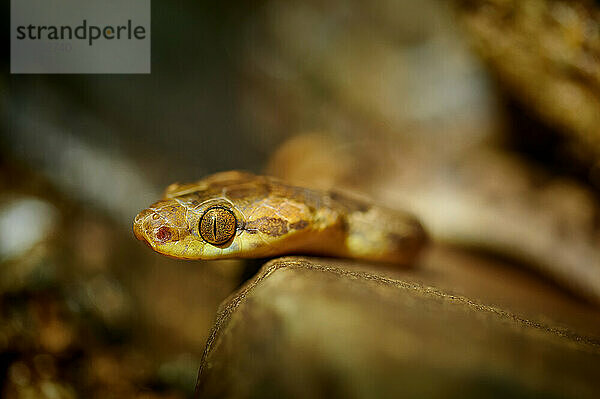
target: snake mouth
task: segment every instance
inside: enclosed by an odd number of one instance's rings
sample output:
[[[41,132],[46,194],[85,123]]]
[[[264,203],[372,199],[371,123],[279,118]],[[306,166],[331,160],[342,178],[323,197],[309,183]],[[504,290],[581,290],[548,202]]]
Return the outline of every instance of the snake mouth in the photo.
[[[141,241],[145,243],[150,247],[152,247],[149,239],[146,234],[147,229],[148,219],[151,213],[149,209],[145,209],[136,216],[133,223],[133,232],[136,238]]]
[[[133,232],[136,238],[141,241],[148,243],[143,231],[143,223],[139,218],[139,214],[135,219],[133,225]]]

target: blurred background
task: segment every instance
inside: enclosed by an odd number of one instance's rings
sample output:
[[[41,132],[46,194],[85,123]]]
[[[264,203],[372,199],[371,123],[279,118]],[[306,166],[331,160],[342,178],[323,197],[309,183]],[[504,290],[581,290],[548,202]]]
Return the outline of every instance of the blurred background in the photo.
[[[0,374],[2,398],[43,398],[191,398],[202,353],[219,304],[257,269],[238,261],[190,262],[167,259],[152,253],[130,233],[134,214],[159,198],[169,183],[193,181],[213,172],[237,168],[269,174],[314,187],[339,187],[363,193],[391,207],[411,210],[421,217],[437,242],[422,266],[435,277],[421,280],[526,315],[542,315],[588,335],[600,337],[600,231],[598,196],[600,173],[600,3],[593,1],[391,1],[261,1],[226,5],[211,1],[152,1],[152,73],[148,75],[10,75],[7,52],[2,60],[0,87]],[[9,31],[9,18],[4,18],[3,32]]]

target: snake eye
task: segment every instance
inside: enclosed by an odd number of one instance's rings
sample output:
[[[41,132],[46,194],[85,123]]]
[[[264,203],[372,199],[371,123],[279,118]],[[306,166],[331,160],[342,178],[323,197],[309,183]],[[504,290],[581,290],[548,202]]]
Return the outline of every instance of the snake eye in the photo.
[[[199,224],[199,232],[202,238],[209,243],[215,245],[220,245],[226,243],[234,236],[236,228],[236,219],[234,215],[230,210],[220,207],[215,207],[207,210],[202,217]]]

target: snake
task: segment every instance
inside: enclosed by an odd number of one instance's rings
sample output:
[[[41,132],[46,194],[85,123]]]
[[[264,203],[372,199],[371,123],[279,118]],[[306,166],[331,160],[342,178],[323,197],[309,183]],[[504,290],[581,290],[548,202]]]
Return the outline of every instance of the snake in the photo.
[[[419,220],[408,212],[386,208],[364,198],[334,190],[319,190],[296,186],[272,177],[234,170],[213,174],[193,183],[175,183],[168,186],[162,198],[136,215],[133,224],[134,235],[156,252],[176,259],[205,260],[232,258],[263,258],[284,255],[313,255],[410,265],[425,246],[428,235]]]

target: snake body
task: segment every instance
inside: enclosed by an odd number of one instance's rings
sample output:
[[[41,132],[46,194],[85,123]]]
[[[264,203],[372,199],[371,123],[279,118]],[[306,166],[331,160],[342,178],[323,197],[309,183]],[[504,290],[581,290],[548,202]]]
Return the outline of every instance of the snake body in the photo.
[[[294,186],[274,178],[237,171],[216,173],[192,184],[173,184],[167,188],[163,198],[138,214],[133,223],[134,235],[160,254],[181,259],[257,258],[288,254],[309,254],[351,258],[403,264],[411,263],[427,241],[425,231],[417,219],[408,213],[387,209],[363,200],[333,191],[323,191]]]

